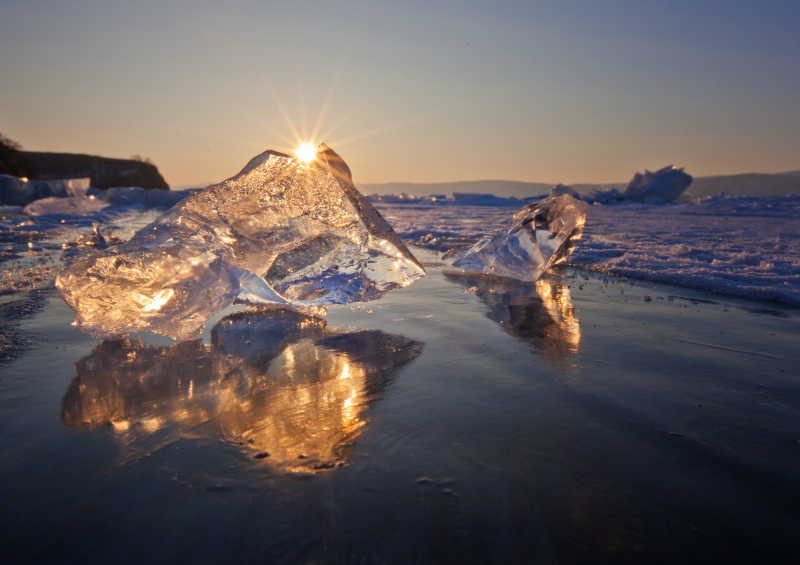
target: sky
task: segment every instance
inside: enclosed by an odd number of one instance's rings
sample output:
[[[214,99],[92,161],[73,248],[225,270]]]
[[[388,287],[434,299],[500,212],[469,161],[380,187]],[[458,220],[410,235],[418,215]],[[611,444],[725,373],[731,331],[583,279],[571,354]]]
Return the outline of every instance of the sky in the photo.
[[[153,160],[172,187],[200,186],[232,176],[253,156],[269,148],[289,150],[303,137],[327,142],[348,161],[356,183],[423,182],[493,179],[572,183],[625,181],[636,171],[676,163],[695,176],[755,171],[768,172],[800,169],[800,2],[562,0],[555,2],[264,2],[0,1],[0,131],[30,150],[76,152],[126,158],[137,153]]]

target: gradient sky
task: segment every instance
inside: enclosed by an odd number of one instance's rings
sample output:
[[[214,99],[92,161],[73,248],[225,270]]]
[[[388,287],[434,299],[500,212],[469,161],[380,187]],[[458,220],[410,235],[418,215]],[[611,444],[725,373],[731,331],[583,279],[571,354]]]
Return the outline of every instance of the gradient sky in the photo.
[[[603,182],[629,179],[634,170],[676,163],[695,175],[800,169],[800,2],[675,1],[441,2],[158,2],[0,1],[0,132],[32,150],[80,152],[122,157],[140,154],[152,159],[173,187],[207,184],[235,174],[249,158],[267,148],[288,148],[293,137],[280,108],[308,135],[322,108],[326,108],[322,130],[336,128],[324,138],[349,162],[357,183],[397,181],[428,182],[473,179],[507,179],[552,182]]]

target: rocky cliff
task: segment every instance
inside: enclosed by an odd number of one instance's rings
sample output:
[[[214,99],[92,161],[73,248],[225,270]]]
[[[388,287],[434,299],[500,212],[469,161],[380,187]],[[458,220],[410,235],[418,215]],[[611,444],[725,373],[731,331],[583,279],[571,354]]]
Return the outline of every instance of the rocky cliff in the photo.
[[[45,180],[81,177],[90,177],[92,186],[98,188],[105,188],[117,186],[138,186],[144,188],[157,188],[166,189],[170,188],[154,164],[136,160],[111,158],[81,154],[38,152],[22,151],[22,155],[32,164],[36,171],[36,178]]]

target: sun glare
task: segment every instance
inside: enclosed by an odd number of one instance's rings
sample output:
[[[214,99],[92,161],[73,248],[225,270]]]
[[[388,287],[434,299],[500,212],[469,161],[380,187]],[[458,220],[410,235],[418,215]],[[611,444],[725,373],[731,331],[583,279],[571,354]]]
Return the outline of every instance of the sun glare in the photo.
[[[316,149],[313,144],[308,142],[304,142],[299,145],[295,150],[295,154],[300,161],[307,164],[314,160],[316,156]]]

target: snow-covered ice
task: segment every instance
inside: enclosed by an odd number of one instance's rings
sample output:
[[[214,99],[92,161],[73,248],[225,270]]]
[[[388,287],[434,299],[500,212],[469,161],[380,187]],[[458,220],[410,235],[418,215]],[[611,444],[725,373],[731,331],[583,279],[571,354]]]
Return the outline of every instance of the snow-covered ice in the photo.
[[[597,271],[713,291],[740,297],[779,301],[800,306],[800,197],[732,198],[710,198],[698,204],[663,206],[634,205],[613,207],[592,206],[584,239],[571,260],[571,264]]]
[[[696,204],[649,205],[645,204],[591,205],[583,237],[566,264],[584,269],[712,291],[734,296],[800,305],[800,196],[776,197],[721,197],[708,199]],[[489,207],[381,204],[377,206],[399,234],[413,244],[439,250],[467,247],[485,235],[490,226],[508,226],[508,208]]]

